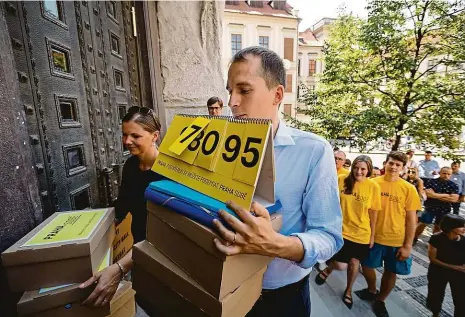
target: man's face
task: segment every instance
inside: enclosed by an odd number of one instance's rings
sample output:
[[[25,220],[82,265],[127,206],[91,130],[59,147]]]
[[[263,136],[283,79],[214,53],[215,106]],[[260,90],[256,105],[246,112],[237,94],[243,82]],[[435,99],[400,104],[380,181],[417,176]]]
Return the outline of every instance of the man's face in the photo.
[[[342,152],[337,152],[334,154],[335,158],[336,168],[339,169],[344,165],[346,157]]]
[[[432,154],[430,153],[425,153],[425,160],[429,161],[430,160],[432,159]]]
[[[385,173],[391,175],[399,175],[399,173],[403,170],[404,166],[403,162],[401,161],[396,160],[390,157],[386,163],[385,166]]]
[[[408,153],[407,151],[407,154],[409,158],[409,159],[413,159],[412,158],[414,154],[414,152],[413,151],[409,151]]]
[[[452,170],[449,168],[443,168],[442,170],[441,168],[440,175],[440,179],[445,180],[450,180],[452,174]]]
[[[283,98],[284,90],[282,84],[270,89],[269,90],[264,79],[261,75],[261,58],[250,56],[244,61],[234,63],[229,67],[227,87],[230,96],[228,104],[234,117],[243,118],[256,118],[273,119],[277,120],[278,107]]]
[[[454,162],[451,166],[453,174],[454,173],[455,173],[459,172],[460,166],[459,164],[455,163]]]
[[[220,116],[222,113],[222,106],[220,106],[218,102],[208,107],[208,109],[209,115],[214,116]]]
[[[377,169],[373,169],[371,178],[373,178],[377,177],[381,175],[381,171]]]

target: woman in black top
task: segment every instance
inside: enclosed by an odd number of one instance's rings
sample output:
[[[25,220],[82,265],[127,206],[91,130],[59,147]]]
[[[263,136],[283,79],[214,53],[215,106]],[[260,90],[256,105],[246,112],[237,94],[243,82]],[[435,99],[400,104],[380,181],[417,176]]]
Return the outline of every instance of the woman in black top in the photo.
[[[432,312],[434,317],[438,317],[440,313],[446,287],[449,282],[455,308],[454,317],[465,317],[465,311],[465,233],[465,219],[457,215],[451,214],[446,214],[443,218],[440,225],[442,232],[433,235],[430,240],[429,251],[430,264],[428,272],[428,289],[427,306]]]
[[[131,107],[123,119],[122,127],[123,135],[122,139],[123,143],[132,155],[126,162],[123,169],[122,181],[117,202],[115,207],[117,221],[122,221],[129,211],[133,215],[132,232],[135,243],[145,239],[147,211],[144,196],[145,190],[150,183],[162,179],[160,175],[154,173],[151,169],[159,152],[156,145],[160,132],[161,126],[159,120],[151,109],[143,107]],[[122,278],[133,267],[132,250],[116,263],[99,272],[79,287],[84,288],[96,283],[95,291],[82,303],[91,306],[103,306],[112,299]]]

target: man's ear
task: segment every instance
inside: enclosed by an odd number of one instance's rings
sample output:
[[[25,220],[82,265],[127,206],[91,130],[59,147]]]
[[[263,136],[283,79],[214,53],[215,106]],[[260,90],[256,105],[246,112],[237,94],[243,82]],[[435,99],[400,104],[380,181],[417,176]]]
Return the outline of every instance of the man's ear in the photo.
[[[284,97],[284,86],[282,85],[278,85],[276,88],[275,93],[274,104],[278,106],[280,105]]]

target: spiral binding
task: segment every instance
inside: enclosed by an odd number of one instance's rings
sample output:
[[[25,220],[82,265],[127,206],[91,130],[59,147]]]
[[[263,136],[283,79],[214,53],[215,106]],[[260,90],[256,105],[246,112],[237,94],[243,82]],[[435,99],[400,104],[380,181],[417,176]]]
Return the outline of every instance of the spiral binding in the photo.
[[[178,116],[194,118],[200,117],[208,119],[214,119],[227,120],[228,122],[241,123],[266,124],[270,124],[272,123],[271,119],[248,118],[236,118],[232,116],[218,116],[202,115],[182,114],[176,114],[176,116]]]

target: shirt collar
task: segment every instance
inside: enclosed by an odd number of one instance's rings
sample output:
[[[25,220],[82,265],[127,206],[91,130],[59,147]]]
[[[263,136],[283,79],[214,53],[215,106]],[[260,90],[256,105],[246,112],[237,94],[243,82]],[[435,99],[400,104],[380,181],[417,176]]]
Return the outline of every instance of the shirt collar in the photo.
[[[295,141],[293,139],[291,135],[291,131],[286,125],[283,120],[280,120],[279,124],[278,129],[274,138],[274,146],[288,146],[295,145]]]

